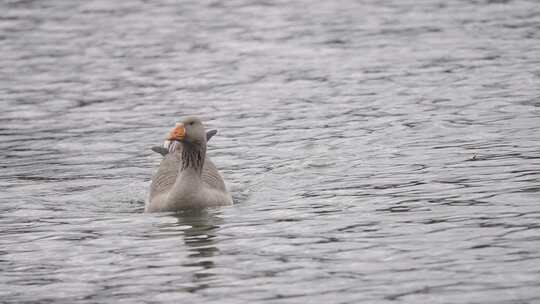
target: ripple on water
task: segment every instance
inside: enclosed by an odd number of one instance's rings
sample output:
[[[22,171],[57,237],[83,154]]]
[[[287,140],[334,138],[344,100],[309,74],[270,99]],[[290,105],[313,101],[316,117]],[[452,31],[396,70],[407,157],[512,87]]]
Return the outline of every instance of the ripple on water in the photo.
[[[195,1],[176,3],[91,1],[82,3],[60,2],[10,1],[0,4],[0,100],[0,270],[0,295],[5,303],[44,302],[219,302],[243,303],[264,302],[455,302],[526,303],[539,301],[539,218],[538,198],[540,174],[538,35],[539,8],[531,1],[464,1],[448,3],[417,3],[413,1],[264,3]],[[227,208],[143,215],[147,187],[160,158],[149,147],[160,144],[167,128],[184,115],[200,115],[209,128],[220,130],[209,144],[209,153],[224,175],[236,204]]]

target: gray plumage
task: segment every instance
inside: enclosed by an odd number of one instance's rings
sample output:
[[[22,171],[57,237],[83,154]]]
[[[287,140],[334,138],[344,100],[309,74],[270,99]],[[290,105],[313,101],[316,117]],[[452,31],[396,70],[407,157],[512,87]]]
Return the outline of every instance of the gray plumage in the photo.
[[[157,171],[153,177],[145,210],[149,212],[160,211],[175,211],[185,208],[218,206],[232,204],[232,199],[218,170],[206,154],[206,141],[218,132],[214,130],[205,133],[201,121],[195,118],[186,118],[184,121],[186,138],[181,142],[177,142],[168,149],[162,148],[168,152],[163,153],[164,157]]]

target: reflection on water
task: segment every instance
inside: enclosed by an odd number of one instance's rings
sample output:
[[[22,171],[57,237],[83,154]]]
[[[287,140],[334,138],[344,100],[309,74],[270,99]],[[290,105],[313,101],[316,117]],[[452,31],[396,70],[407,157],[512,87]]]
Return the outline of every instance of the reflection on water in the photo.
[[[215,266],[213,259],[214,256],[219,254],[219,250],[215,241],[216,231],[223,222],[221,218],[213,212],[206,210],[186,210],[170,215],[178,219],[177,223],[169,223],[160,225],[160,231],[164,232],[175,231],[179,228],[183,233],[184,244],[187,245],[188,258],[188,262],[182,263],[182,266],[198,269],[191,273],[192,279],[192,285],[184,289],[190,292],[195,292],[208,287],[207,282],[211,281],[215,274],[211,271]]]
[[[308,303],[316,302],[335,303],[531,303],[540,302],[540,199],[540,70],[539,65],[540,5],[528,0],[494,1],[487,0],[433,1],[399,0],[375,1],[157,1],[31,1],[0,0],[0,302],[5,303]],[[149,148],[161,144],[166,130],[185,115],[199,115],[209,128],[220,131],[209,143],[208,152],[224,176],[236,204],[225,208],[157,214],[142,213],[150,178],[161,158]]]

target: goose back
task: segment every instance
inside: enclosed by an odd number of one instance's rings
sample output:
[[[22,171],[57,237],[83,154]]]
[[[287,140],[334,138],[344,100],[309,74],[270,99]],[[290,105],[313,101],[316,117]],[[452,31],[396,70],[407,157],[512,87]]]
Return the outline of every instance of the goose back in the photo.
[[[150,189],[150,195],[149,197],[150,201],[158,195],[166,193],[171,190],[178,177],[179,169],[183,166],[182,153],[182,145],[178,145],[174,152],[169,153],[163,158],[157,171],[153,177]],[[207,155],[203,165],[201,177],[203,185],[206,188],[226,192],[226,186],[217,168]]]

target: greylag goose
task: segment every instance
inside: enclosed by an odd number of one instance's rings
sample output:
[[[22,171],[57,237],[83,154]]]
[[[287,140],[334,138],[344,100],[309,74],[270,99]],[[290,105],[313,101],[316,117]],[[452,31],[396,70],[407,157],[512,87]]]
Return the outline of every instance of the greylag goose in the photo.
[[[167,138],[171,142],[167,147],[168,153],[161,153],[164,157],[160,164],[159,168],[153,177],[150,187],[149,196],[145,208],[145,212],[172,211],[180,210],[186,208],[219,206],[232,204],[232,198],[225,185],[223,180],[216,167],[206,155],[207,140],[215,134],[212,130],[209,137],[205,132],[203,124],[198,118],[188,117],[171,130]]]

